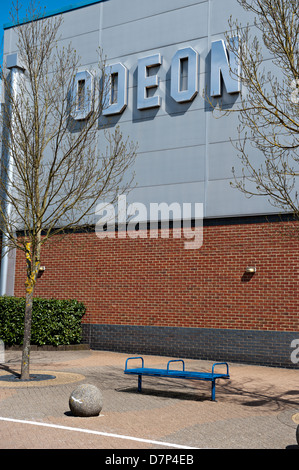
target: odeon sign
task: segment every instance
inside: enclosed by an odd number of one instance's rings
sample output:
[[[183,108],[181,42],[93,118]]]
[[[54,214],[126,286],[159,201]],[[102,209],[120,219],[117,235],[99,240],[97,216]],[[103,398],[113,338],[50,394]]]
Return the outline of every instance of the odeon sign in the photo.
[[[170,77],[171,84],[170,89],[170,96],[178,103],[184,103],[192,101],[198,93],[199,53],[192,47],[185,47],[177,51],[172,58]],[[231,70],[238,76],[239,66],[236,55],[232,52],[228,53],[226,45],[223,39],[211,42],[211,59],[210,92],[211,97],[221,96],[222,92],[221,77],[229,94],[240,93],[240,81],[232,76]],[[159,75],[153,67],[159,68],[162,64],[162,57],[160,53],[138,59],[137,88],[137,110],[143,110],[160,107],[162,99],[158,91],[159,83]],[[110,84],[110,88],[106,105],[104,106],[103,115],[107,116],[121,114],[126,109],[128,98],[128,69],[123,63],[119,62],[106,67],[105,72]],[[92,102],[89,98],[93,93],[94,86],[93,82],[94,78],[90,72],[86,70],[77,73],[73,90],[73,98],[76,105],[72,115],[75,120],[86,120],[92,112]],[[234,37],[230,39],[233,47],[230,49],[235,50],[239,43],[238,37]],[[184,86],[182,86],[182,74],[184,70],[185,76]],[[156,73],[149,73],[151,68]],[[150,93],[151,88],[154,92]]]

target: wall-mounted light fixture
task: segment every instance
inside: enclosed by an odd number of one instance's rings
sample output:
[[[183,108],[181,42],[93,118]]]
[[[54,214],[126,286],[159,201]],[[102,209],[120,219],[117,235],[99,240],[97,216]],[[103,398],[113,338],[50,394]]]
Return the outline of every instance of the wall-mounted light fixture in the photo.
[[[254,266],[247,266],[245,270],[246,273],[252,274],[256,272],[256,267]]]
[[[40,266],[39,271],[37,277],[38,278],[40,278],[44,272],[46,268],[44,267],[46,266]]]

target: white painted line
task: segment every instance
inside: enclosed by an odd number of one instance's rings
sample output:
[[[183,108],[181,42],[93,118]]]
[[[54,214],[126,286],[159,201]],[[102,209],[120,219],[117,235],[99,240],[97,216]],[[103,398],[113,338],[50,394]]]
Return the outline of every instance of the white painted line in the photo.
[[[68,431],[82,432],[84,433],[91,434],[119,439],[123,439],[128,440],[163,446],[176,448],[179,449],[197,449],[194,447],[192,447],[159,441],[152,440],[116,434],[108,433],[80,428],[71,427],[53,424],[31,421],[21,420],[17,419],[0,417],[0,420],[5,421],[16,423],[33,425],[38,426],[60,429]]]

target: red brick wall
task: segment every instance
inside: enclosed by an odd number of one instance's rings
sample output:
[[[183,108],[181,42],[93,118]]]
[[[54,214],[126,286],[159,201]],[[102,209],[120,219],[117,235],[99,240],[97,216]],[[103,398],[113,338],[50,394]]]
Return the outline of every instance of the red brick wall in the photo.
[[[281,233],[282,223],[242,223],[205,226],[203,246],[196,250],[186,250],[182,239],[99,239],[92,233],[73,234],[63,239],[49,242],[42,250],[42,263],[47,269],[37,284],[35,295],[43,297],[75,298],[85,303],[87,311],[83,321],[88,323],[128,325],[144,325],[289,331],[299,331],[299,294],[298,290],[299,240]],[[25,262],[18,252],[15,286],[15,296],[24,296]],[[244,274],[247,265],[256,265],[256,273],[251,277]]]

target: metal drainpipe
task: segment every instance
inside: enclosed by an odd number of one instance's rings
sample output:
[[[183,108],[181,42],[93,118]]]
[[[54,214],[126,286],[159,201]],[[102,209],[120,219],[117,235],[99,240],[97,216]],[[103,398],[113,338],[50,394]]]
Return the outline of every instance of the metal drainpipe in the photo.
[[[14,295],[14,285],[15,263],[15,249],[10,250],[9,252],[4,252],[6,251],[5,247],[7,238],[5,234],[3,234],[2,239],[2,255],[1,266],[0,289],[0,295]],[[11,70],[11,92],[14,99],[17,95],[18,91],[18,80],[20,73],[24,73],[24,68],[20,64],[18,54],[12,54],[6,57],[6,67]],[[8,160],[8,172],[11,179],[13,175],[13,160],[9,151]],[[6,212],[8,215],[11,213],[12,207],[8,201],[6,204]],[[12,119],[12,116],[9,117]]]

